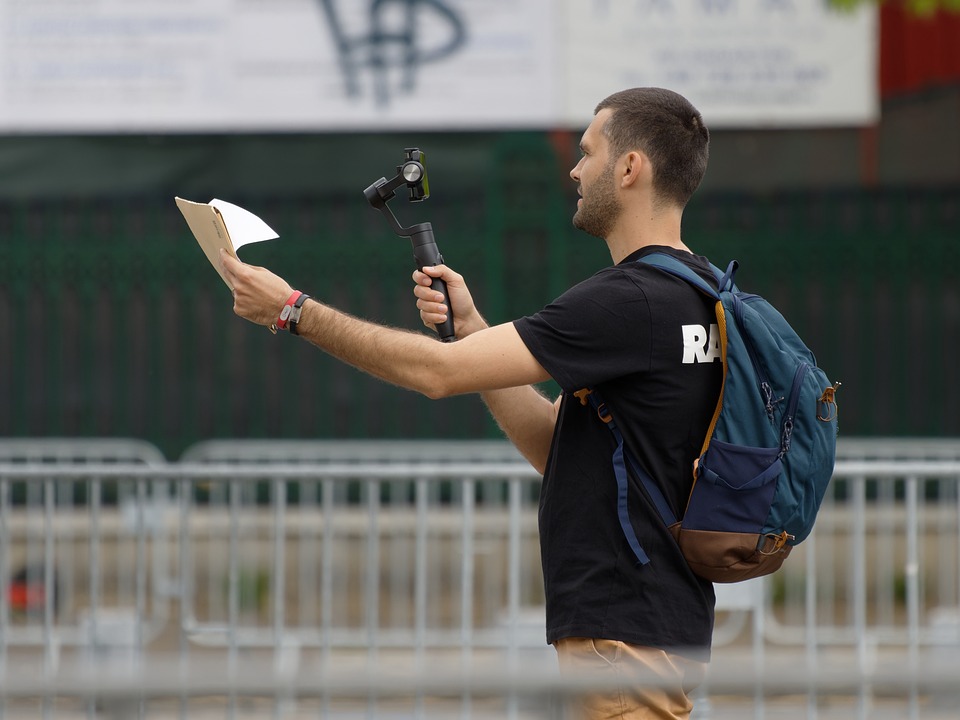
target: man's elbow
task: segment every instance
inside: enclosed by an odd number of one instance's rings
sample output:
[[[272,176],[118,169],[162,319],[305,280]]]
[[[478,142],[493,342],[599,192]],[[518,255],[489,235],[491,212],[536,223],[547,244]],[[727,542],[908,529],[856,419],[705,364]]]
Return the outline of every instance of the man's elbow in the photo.
[[[435,357],[424,363],[419,369],[413,389],[432,400],[439,400],[474,391],[467,378],[463,361],[457,359],[455,355],[448,351],[453,348],[444,345],[445,352],[438,353]]]
[[[444,386],[430,385],[420,389],[419,392],[431,400],[440,400],[456,395]]]
[[[440,400],[460,394],[464,392],[456,378],[452,376],[452,372],[449,371],[445,372],[430,372],[423,378],[416,389],[423,395],[432,400]]]

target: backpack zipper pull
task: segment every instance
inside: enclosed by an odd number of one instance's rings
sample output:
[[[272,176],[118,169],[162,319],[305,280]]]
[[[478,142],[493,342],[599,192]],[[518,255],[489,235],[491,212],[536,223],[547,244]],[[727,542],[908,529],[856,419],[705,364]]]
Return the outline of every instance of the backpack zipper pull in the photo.
[[[786,454],[789,451],[792,439],[792,433],[794,425],[792,417],[788,417],[784,422],[781,443],[781,448],[778,456],[781,460]]]
[[[818,404],[817,419],[825,422],[829,422],[836,418],[837,412],[837,405],[835,395],[842,383],[836,382],[831,386],[827,387],[819,399]]]
[[[801,385],[811,366],[804,362],[799,365],[795,374],[786,409],[782,427],[781,442],[781,448],[778,456],[781,460],[790,449],[792,434],[794,427],[794,420],[800,397]]]
[[[773,555],[781,551],[788,541],[795,539],[795,536],[784,531],[778,534],[772,533],[767,533],[761,537],[760,545],[756,550],[763,555]],[[768,541],[773,541],[773,546],[768,548]]]
[[[765,402],[765,409],[771,423],[774,422],[775,405],[782,401],[783,397],[775,400],[772,388],[767,381],[763,381],[760,386],[764,396]]]

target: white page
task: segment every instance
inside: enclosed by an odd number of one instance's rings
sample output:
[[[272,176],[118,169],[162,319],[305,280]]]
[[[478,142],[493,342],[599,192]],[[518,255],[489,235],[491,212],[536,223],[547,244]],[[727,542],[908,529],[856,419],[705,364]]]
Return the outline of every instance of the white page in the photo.
[[[278,234],[256,215],[234,204],[218,199],[212,199],[209,204],[220,212],[235,250],[247,244],[278,238]]]

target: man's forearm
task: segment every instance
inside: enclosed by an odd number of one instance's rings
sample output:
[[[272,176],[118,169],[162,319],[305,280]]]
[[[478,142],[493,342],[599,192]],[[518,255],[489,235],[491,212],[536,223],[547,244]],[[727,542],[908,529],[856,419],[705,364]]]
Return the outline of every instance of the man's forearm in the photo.
[[[298,327],[299,334],[322,350],[357,368],[386,381],[421,393],[435,399],[453,395],[517,387],[545,381],[549,377],[523,343],[512,323],[486,328],[454,343],[442,343],[423,334],[383,326],[356,318],[310,299],[304,304]]]
[[[325,352],[350,365],[390,383],[436,398],[447,394],[441,381],[443,377],[442,360],[438,357],[436,341],[420,333],[382,326],[362,320],[310,299],[304,306],[304,311],[298,324],[298,334]]]
[[[481,393],[482,398],[501,429],[512,443],[540,474],[544,472],[557,419],[557,405],[539,392],[535,386],[528,386],[489,391]]]
[[[544,396],[534,385],[521,386],[480,392],[481,397],[500,428],[511,442],[539,473],[543,474],[549,452],[557,417],[557,405]],[[475,312],[473,321],[466,334],[484,329],[488,326],[485,320]]]

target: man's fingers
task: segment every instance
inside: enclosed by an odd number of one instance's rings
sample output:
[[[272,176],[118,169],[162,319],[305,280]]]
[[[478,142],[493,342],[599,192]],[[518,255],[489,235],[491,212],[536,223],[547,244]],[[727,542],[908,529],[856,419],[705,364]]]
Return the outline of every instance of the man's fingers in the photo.
[[[414,281],[417,285],[428,286],[432,284],[434,278],[441,278],[445,270],[445,265],[438,265],[436,266],[426,266],[420,270],[415,270],[412,275]]]
[[[446,266],[442,264],[440,264],[433,266],[425,266],[422,271],[432,277],[437,278],[441,277],[446,269]]]
[[[430,327],[446,322],[448,309],[446,305],[442,303],[443,297],[441,293],[431,291],[430,288],[418,286],[414,291],[418,298],[416,304],[422,321],[425,326]]]
[[[422,299],[421,297],[416,303],[416,307],[423,313],[440,314],[445,316],[448,309],[446,305],[439,301]]]
[[[231,279],[236,278],[236,266],[241,264],[237,259],[233,257],[223,249],[219,249],[219,253],[220,265],[225,274]]]
[[[421,320],[425,326],[433,328],[433,326],[441,324],[447,320],[447,316],[444,306],[439,306],[440,310],[436,311],[421,310],[420,313]]]
[[[433,329],[434,327],[443,323],[447,320],[447,316],[444,314],[421,313],[421,318],[424,325],[429,328]]]
[[[417,298],[416,306],[420,312],[420,316],[424,325],[432,328],[447,321],[449,310],[447,303],[447,297],[442,293],[433,289],[432,284],[434,279],[445,279],[449,288],[451,282],[462,281],[462,278],[443,264],[439,264],[435,266],[426,266],[419,270],[415,270],[412,276],[415,282],[414,293]]]
[[[420,301],[429,302],[443,302],[445,298],[441,292],[433,290],[429,285],[419,285],[414,287],[413,291],[418,300],[417,306],[420,307]]]
[[[412,276],[413,280],[417,285],[428,286],[432,284],[432,278],[419,270],[414,270]]]

